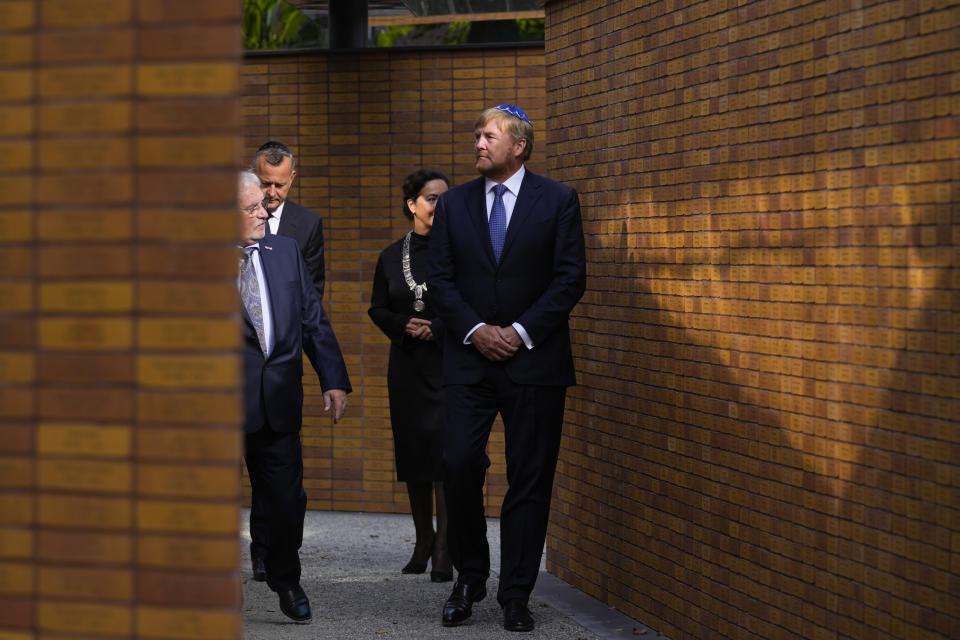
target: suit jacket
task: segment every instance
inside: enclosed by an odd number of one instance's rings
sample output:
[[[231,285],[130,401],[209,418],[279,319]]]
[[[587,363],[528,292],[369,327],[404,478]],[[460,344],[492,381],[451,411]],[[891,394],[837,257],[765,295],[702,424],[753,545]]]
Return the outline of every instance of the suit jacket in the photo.
[[[586,274],[585,250],[578,195],[573,188],[526,171],[509,224],[499,264],[495,262],[490,239],[482,177],[446,191],[438,200],[430,238],[427,269],[431,298],[446,326],[443,371],[445,384],[473,384],[480,380],[490,363],[474,346],[462,344],[466,333],[480,322],[504,327],[519,321],[535,345],[531,350],[522,345],[516,354],[502,365],[515,383],[560,386],[576,384],[568,327],[568,316],[585,290]]]
[[[282,236],[267,235],[260,242],[260,256],[272,311],[274,346],[268,358],[263,355],[252,323],[244,310],[244,373],[245,431],[253,432],[268,424],[275,431],[287,432],[300,430],[302,418],[303,390],[302,386],[303,364],[301,350],[306,353],[317,374],[322,390],[341,389],[350,392],[351,388],[343,357],[336,338],[321,304],[295,241]]]
[[[321,301],[324,294],[325,275],[324,242],[321,217],[317,214],[290,199],[286,199],[278,228],[277,235],[292,238],[296,241]]]

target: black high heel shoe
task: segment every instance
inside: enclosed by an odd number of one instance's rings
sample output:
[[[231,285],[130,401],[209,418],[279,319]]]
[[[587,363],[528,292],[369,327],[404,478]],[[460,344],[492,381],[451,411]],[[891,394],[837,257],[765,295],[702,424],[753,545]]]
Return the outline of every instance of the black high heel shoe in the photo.
[[[435,538],[435,534],[422,544],[418,542],[415,546],[413,553],[409,562],[401,570],[403,574],[423,574],[426,570],[427,564],[433,550]]]
[[[432,556],[430,577],[432,582],[439,583],[452,581],[453,577],[453,573],[452,566],[446,545],[438,544],[435,542]]]

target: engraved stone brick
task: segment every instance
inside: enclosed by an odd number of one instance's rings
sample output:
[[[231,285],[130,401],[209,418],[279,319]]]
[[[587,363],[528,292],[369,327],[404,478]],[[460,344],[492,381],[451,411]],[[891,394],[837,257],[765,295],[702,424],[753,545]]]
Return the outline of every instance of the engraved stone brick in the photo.
[[[29,353],[13,352],[4,352],[0,351],[0,382],[4,383],[23,384],[32,382],[35,378],[36,371],[34,354]]]
[[[0,556],[7,559],[16,558],[31,558],[34,549],[33,536],[30,530],[26,529],[0,528]]]
[[[135,593],[132,572],[128,570],[120,569],[61,567],[44,567],[39,568],[37,584],[38,593],[42,596],[75,600],[95,600],[113,602],[131,601]]]
[[[204,534],[227,534],[235,531],[239,511],[236,506],[229,504],[220,504],[158,501],[142,499],[136,503],[137,529],[143,532],[170,532]]]
[[[135,34],[132,29],[101,29],[93,31],[63,31],[43,33],[38,39],[37,54],[39,60],[45,63],[73,63],[81,61],[97,62],[126,61],[132,58],[134,52]]]
[[[138,489],[141,494],[164,496],[223,498],[233,498],[238,495],[240,475],[236,466],[220,467],[189,465],[142,465],[137,469]]]
[[[2,70],[0,73],[0,101],[7,102],[27,100],[33,97],[33,87],[34,75],[32,71],[18,70]]]
[[[228,165],[233,167],[237,163],[235,142],[233,136],[200,136],[196,137],[143,137],[137,140],[137,161],[140,166],[149,167],[190,167]]]
[[[238,84],[238,73],[235,65],[228,63],[205,63],[192,62],[173,64],[139,64],[136,71],[137,79],[137,93],[146,96],[182,96],[232,94],[236,91]]]
[[[144,387],[153,386],[175,388],[190,387],[213,388],[234,387],[239,385],[241,364],[238,356],[187,356],[141,355],[137,362],[137,382]]]
[[[40,459],[37,465],[37,486],[44,489],[57,490],[71,490],[107,493],[128,493],[132,486],[132,468],[129,463],[101,461],[52,459]]]
[[[71,312],[120,312],[131,311],[133,307],[133,285],[125,282],[75,282],[73,283],[49,283],[40,285],[40,308],[44,311]]]
[[[115,132],[129,131],[131,127],[131,103],[124,101],[108,101],[104,102],[80,103],[46,103],[39,106],[37,113],[37,126],[40,131],[46,133],[70,133]]]
[[[214,640],[229,640],[238,636],[242,630],[242,619],[239,614],[226,612],[184,608],[169,608],[141,606],[137,608],[137,632],[142,635],[153,633],[163,633],[172,637],[185,638],[200,638]]]
[[[61,211],[50,210],[38,212],[35,217],[38,237],[46,241],[93,240],[107,241],[129,239],[132,234],[132,216],[130,210],[101,208],[96,209]]]
[[[241,418],[241,403],[235,393],[211,392],[206,393],[166,392],[140,392],[137,396],[137,406],[138,416],[143,420],[153,422],[180,423],[215,423],[222,424],[237,423]]]
[[[89,563],[120,564],[129,563],[133,558],[133,538],[128,534],[71,530],[57,530],[38,530],[36,540],[38,558],[48,562]]]
[[[114,605],[95,603],[80,603],[40,600],[37,606],[37,624],[41,631],[122,635],[132,634],[133,615],[128,605]]]
[[[126,457],[131,453],[132,435],[130,427],[106,426],[78,423],[50,423],[40,423],[37,433],[37,452],[43,454],[55,454],[109,457]]]
[[[228,319],[188,318],[179,317],[175,318],[143,318],[137,321],[137,342],[144,349],[170,349],[174,350],[191,349],[229,349],[238,348],[240,344],[240,332],[233,320]]]
[[[29,213],[9,212],[0,212],[0,242],[5,243],[22,243],[33,239],[33,232],[32,228],[31,217]],[[6,275],[12,275],[11,273],[5,272]]]
[[[129,166],[131,160],[128,141],[124,138],[98,138],[84,139],[51,139],[39,141],[37,154],[40,167],[46,170],[57,170],[69,168],[89,169],[100,168],[123,168]]]
[[[15,35],[0,35],[0,64],[13,66],[23,64],[31,61],[33,56],[33,46],[34,38],[30,35],[25,35],[17,34]]]
[[[232,570],[236,568],[238,554],[240,553],[239,540],[236,536],[224,537],[194,537],[179,535],[174,536],[140,535],[137,539],[137,562],[140,566],[185,569],[192,571],[203,570]]]
[[[40,96],[44,98],[111,96],[127,94],[132,90],[130,67],[126,65],[97,65],[99,66],[51,68],[40,69],[37,74],[37,84]]]
[[[236,462],[242,455],[242,444],[240,431],[236,429],[202,429],[159,428],[140,430],[137,441],[137,455],[144,460],[160,460],[184,462],[196,461],[223,462]]]
[[[168,571],[142,571],[138,573],[136,587],[139,601],[145,604],[178,607],[220,609],[231,607],[237,608],[240,604],[241,594],[237,586],[237,581],[232,573],[206,575],[192,572],[185,580],[181,575]]]
[[[88,26],[118,24],[131,21],[133,0],[43,0],[41,12],[41,24],[46,27]]]
[[[26,135],[33,132],[34,124],[34,112],[31,107],[18,105],[0,106],[0,135],[7,136],[13,136]]]
[[[132,521],[131,500],[127,498],[111,498],[87,496],[74,496],[42,494],[37,497],[38,523],[46,525],[72,527],[84,529],[116,529],[129,527]]]

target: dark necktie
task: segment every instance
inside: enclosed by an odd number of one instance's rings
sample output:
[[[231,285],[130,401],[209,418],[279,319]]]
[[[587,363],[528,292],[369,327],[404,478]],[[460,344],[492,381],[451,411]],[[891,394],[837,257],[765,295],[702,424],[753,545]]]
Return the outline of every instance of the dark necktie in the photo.
[[[249,247],[244,249],[243,255],[240,259],[240,287],[241,299],[255,329],[262,351],[266,356],[266,339],[263,320],[259,284],[252,262],[252,254],[258,247]]]
[[[493,187],[494,195],[494,199],[490,214],[489,223],[491,242],[496,261],[499,263],[507,227],[506,218],[506,211],[502,196],[507,189],[504,185],[500,184]]]

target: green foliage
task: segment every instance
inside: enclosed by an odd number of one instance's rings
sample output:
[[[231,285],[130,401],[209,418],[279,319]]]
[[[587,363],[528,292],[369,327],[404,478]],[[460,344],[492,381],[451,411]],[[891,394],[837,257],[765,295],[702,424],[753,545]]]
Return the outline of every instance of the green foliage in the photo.
[[[392,26],[376,32],[376,41],[377,47],[391,47],[396,46],[396,40],[405,38],[415,27],[412,25],[406,25],[402,26]]]
[[[531,19],[516,19],[518,32],[524,40],[535,41],[543,41],[545,36],[545,20],[542,18],[535,18]]]
[[[461,44],[466,42],[470,32],[470,23],[465,21],[445,24],[392,26],[378,31],[376,35],[377,47],[446,45]]]
[[[318,25],[297,9],[282,0],[244,0],[242,24],[244,46],[248,49],[255,50],[319,46],[322,35]]]

